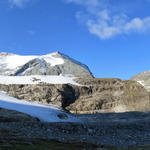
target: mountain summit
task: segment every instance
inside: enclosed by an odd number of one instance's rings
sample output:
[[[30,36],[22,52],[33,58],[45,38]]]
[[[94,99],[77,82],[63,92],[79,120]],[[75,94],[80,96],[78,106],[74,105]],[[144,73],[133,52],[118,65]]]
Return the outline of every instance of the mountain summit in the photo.
[[[58,52],[51,53],[46,55],[38,56],[23,56],[10,53],[6,53],[4,52],[0,53],[0,75],[15,76],[37,75],[61,75],[65,76],[82,77],[93,77],[92,73],[91,72],[87,66],[78,61],[77,61],[66,55],[57,51]]]

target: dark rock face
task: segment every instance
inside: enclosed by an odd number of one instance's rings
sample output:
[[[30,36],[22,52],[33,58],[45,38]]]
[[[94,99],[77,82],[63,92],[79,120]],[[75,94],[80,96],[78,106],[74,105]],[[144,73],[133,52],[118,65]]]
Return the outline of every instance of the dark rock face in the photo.
[[[37,101],[55,104],[61,106],[66,109],[74,113],[92,113],[102,111],[113,111],[117,112],[136,111],[144,111],[149,110],[149,96],[148,92],[144,89],[144,87],[139,84],[135,81],[125,81],[118,79],[79,79],[76,81],[85,86],[77,86],[68,84],[60,85],[43,84],[35,85],[0,85],[0,90],[6,91],[9,94],[20,99],[25,99],[35,101]]]

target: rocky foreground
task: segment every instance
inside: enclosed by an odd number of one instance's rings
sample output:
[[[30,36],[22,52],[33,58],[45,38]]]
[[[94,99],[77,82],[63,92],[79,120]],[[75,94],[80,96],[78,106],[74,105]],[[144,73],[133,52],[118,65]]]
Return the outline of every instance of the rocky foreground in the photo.
[[[62,125],[58,123],[59,124],[52,123],[54,124],[44,123],[40,122],[38,118],[33,118],[25,114],[14,111],[12,111],[4,109],[0,109],[0,150],[8,150],[12,149],[17,150],[42,150],[40,149],[47,150],[51,149],[55,150],[62,149],[70,150],[70,148],[73,150],[79,149],[80,150],[81,148],[80,146],[64,144],[59,143],[58,141],[64,141],[63,132],[65,132],[65,131],[61,129],[65,128],[63,124]],[[76,129],[77,124],[75,127],[69,124],[67,125],[66,123],[66,129],[68,125],[68,131],[76,132],[72,129]],[[71,129],[69,129],[70,126]],[[81,124],[79,127],[80,128]]]
[[[79,115],[75,116],[82,120],[82,123],[44,123],[40,122],[37,118],[32,118],[29,116],[15,111],[11,111],[4,109],[0,109],[0,149],[3,148],[3,150],[13,147],[15,145],[24,145],[28,146],[33,149],[38,149],[43,144],[45,150],[49,149],[53,144],[53,149],[55,150],[55,147],[60,150],[63,149],[69,150],[69,148],[76,150],[84,149],[91,150],[102,148],[108,150],[117,150],[127,149],[131,148],[133,150],[135,147],[143,145],[150,145],[150,113],[139,112],[117,113],[110,113],[87,115]],[[71,145],[65,145],[55,142],[57,141],[64,143],[71,143]]]

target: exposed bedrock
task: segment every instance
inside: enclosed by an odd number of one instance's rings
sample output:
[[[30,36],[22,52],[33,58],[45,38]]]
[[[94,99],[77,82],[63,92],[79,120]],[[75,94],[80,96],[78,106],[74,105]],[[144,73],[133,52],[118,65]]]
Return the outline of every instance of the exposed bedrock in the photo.
[[[149,111],[149,95],[145,88],[141,85],[135,81],[128,81],[117,79],[96,79],[88,78],[86,79],[77,79],[77,83],[78,82],[84,86],[77,86],[68,84],[58,85],[47,84],[29,85],[0,85],[0,90],[5,91],[10,95],[20,99],[25,99],[35,101],[50,103],[58,105],[74,113],[94,113],[104,111],[110,112],[111,111],[115,112],[138,111]]]

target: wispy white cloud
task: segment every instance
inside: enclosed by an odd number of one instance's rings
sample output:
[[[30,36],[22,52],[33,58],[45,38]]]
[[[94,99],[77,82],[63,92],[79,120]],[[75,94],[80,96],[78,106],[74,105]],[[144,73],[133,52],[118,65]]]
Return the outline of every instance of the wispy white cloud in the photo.
[[[97,35],[100,39],[106,39],[114,37],[114,36],[126,34],[136,33],[140,34],[145,33],[150,30],[150,15],[149,17],[141,18],[137,16],[133,17],[131,17],[124,13],[119,10],[119,13],[116,9],[115,11],[111,9],[111,4],[109,0],[64,0],[68,3],[72,3],[80,5],[84,7],[85,8],[84,11],[77,12],[76,16],[77,18],[78,19],[83,21],[84,19],[84,22],[88,29],[90,33]],[[150,1],[150,0],[144,0],[146,1]]]
[[[98,36],[102,39],[107,39],[115,36],[118,35],[126,34],[137,33],[141,34],[146,32],[150,30],[150,17],[147,17],[142,19],[138,17],[131,19],[126,15],[125,14],[119,15],[114,15],[112,16],[105,10],[101,12],[99,12],[99,14],[94,21],[94,18],[93,20],[91,19],[87,20],[87,25],[90,32],[90,33],[94,34]]]
[[[15,6],[20,7],[20,8],[24,7],[24,5],[28,2],[30,1],[28,0],[9,0],[9,4],[10,3],[12,7]]]

